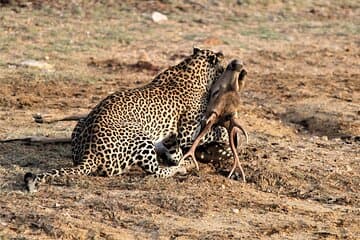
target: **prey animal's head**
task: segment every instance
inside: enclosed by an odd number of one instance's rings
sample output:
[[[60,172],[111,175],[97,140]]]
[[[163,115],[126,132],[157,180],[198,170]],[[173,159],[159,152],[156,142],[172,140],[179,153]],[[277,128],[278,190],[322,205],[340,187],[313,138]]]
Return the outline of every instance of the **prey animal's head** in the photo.
[[[230,114],[231,115],[237,112],[238,105],[240,104],[240,93],[244,86],[245,82],[245,77],[247,73],[245,69],[243,69],[243,63],[236,59],[230,62],[227,66],[224,72],[220,77],[212,86],[210,90],[210,97],[206,113],[205,118],[209,116],[210,114],[215,113],[220,116],[221,114],[223,118]]]
[[[182,160],[189,156],[191,156],[198,170],[198,167],[195,156],[195,150],[201,139],[213,125],[219,125],[224,127],[227,129],[229,136],[229,140],[230,146],[234,155],[234,164],[232,169],[230,172],[229,177],[231,176],[237,165],[240,169],[245,183],[245,175],[240,163],[237,151],[239,133],[243,132],[247,144],[248,140],[248,135],[246,131],[242,126],[240,122],[240,112],[239,107],[241,103],[240,96],[240,92],[244,84],[245,77],[247,73],[245,69],[243,69],[243,64],[238,60],[233,60],[228,65],[225,71],[220,77],[212,86],[210,90],[210,97],[206,112],[201,122],[201,128],[196,137],[189,151],[184,156]]]

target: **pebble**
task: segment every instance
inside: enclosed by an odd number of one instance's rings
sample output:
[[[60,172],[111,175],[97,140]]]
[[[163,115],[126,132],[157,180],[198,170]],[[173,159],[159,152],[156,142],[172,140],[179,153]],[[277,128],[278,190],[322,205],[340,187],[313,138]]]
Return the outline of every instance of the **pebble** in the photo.
[[[348,172],[354,170],[348,165],[346,165],[346,171]]]
[[[155,23],[159,23],[164,22],[168,20],[167,16],[159,12],[156,11],[152,13],[152,19]]]
[[[236,208],[232,209],[232,211],[233,213],[238,214],[239,213],[239,209]]]
[[[321,140],[326,141],[328,141],[328,137],[327,136],[323,136],[322,135]]]

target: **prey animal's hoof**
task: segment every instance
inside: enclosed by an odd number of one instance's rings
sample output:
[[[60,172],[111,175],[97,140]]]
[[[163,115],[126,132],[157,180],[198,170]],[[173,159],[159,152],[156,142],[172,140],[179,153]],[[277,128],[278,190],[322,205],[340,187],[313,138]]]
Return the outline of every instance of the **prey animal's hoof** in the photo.
[[[30,193],[35,192],[36,192],[36,185],[35,180],[36,176],[30,172],[27,172],[24,177],[25,186],[28,192],[29,191]]]
[[[235,171],[232,173],[230,172],[227,177],[228,177],[228,179],[239,181],[241,181],[245,183],[246,183],[246,179],[244,173],[240,173]]]

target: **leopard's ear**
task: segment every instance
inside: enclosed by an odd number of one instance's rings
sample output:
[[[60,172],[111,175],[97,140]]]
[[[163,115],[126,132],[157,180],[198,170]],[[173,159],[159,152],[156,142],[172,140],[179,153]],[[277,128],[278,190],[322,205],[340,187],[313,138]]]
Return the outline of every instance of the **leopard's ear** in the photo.
[[[243,81],[244,80],[246,75],[247,75],[247,71],[244,69],[242,69],[239,76],[238,80],[241,81]]]
[[[214,65],[216,64],[218,60],[216,56],[212,55],[210,56],[209,57],[209,62]]]
[[[194,47],[193,48],[193,55],[199,54],[198,53],[202,50],[200,48]]]
[[[220,51],[221,52],[217,52],[216,55],[219,59],[224,59],[224,54]]]

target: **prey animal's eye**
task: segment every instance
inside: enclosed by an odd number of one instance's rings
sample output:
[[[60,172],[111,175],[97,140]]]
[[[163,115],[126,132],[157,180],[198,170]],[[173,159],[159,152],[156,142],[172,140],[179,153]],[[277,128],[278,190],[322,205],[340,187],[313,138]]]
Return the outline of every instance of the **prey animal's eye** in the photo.
[[[219,92],[219,90],[215,90],[211,95],[212,99],[213,97],[214,99],[215,95],[216,97]]]

